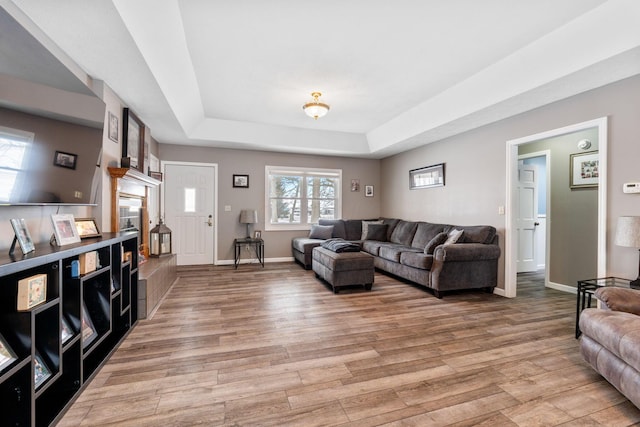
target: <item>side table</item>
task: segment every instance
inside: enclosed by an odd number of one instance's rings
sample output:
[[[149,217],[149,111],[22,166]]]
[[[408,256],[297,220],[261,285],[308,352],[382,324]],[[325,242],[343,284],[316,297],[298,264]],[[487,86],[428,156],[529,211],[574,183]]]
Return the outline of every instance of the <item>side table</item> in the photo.
[[[252,248],[255,254],[257,259],[264,269],[264,240],[260,238],[238,238],[234,240],[235,253],[234,256],[234,266],[237,270],[241,257],[242,247],[247,247]]]
[[[630,280],[614,277],[607,277],[605,278],[597,278],[578,281],[577,291],[576,314],[575,339],[577,339],[581,334],[579,327],[579,321],[580,313],[586,308],[591,307],[592,298],[597,288],[610,286],[613,287],[617,287],[630,288]]]

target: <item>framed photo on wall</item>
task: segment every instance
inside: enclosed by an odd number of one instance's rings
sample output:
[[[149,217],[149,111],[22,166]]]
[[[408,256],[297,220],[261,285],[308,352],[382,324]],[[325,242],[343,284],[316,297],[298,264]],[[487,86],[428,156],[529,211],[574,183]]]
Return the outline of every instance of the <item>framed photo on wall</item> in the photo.
[[[445,176],[444,163],[411,170],[409,171],[410,189],[416,189],[445,186]]]
[[[374,195],[374,186],[372,185],[365,185],[365,197],[373,197]]]
[[[78,156],[75,154],[58,151],[55,151],[53,165],[70,169],[76,169],[77,159]]]
[[[119,126],[118,121],[118,117],[110,111],[109,110],[108,119],[109,117],[108,131],[108,135],[111,140],[117,143],[118,141]]]
[[[591,152],[570,154],[570,188],[573,189],[582,188],[597,187],[599,182],[599,155],[598,151],[593,151]]]
[[[249,188],[249,175],[234,174],[233,177],[233,187],[236,188]]]
[[[132,112],[127,108],[123,108],[123,125],[122,134],[123,138],[122,153],[123,158],[128,157],[130,160],[129,167],[144,172],[144,123]]]

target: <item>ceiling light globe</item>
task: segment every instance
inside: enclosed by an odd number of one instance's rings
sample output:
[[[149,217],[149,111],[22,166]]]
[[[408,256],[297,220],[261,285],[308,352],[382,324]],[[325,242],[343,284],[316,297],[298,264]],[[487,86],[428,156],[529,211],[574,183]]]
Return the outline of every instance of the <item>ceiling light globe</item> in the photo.
[[[321,96],[321,92],[314,92],[311,94],[314,99],[312,102],[307,103],[302,107],[304,111],[308,116],[313,118],[317,120],[317,119],[326,115],[330,109],[329,105],[321,102],[317,99]]]

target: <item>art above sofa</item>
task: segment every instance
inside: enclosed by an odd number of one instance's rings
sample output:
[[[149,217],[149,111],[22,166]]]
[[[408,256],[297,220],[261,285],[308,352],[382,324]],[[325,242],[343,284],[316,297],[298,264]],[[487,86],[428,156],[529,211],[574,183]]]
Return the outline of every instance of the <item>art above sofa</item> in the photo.
[[[442,297],[442,293],[450,290],[482,288],[491,291],[497,284],[499,251],[498,236],[494,227],[485,225],[471,226],[460,226],[386,218],[373,220],[320,220],[318,225],[312,227],[309,237],[299,237],[292,240],[293,257],[307,269],[311,269],[313,248],[318,246],[327,238],[339,238],[358,243],[363,251],[374,257],[374,265],[377,269],[403,278],[432,290],[437,297]]]

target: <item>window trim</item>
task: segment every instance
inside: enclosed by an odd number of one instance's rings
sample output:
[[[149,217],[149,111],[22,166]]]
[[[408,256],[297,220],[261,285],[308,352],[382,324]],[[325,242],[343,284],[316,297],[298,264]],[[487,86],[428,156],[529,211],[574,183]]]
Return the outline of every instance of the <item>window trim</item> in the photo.
[[[310,230],[313,224],[302,222],[299,224],[272,224],[270,216],[270,200],[270,178],[272,174],[277,173],[293,175],[299,175],[303,177],[318,175],[324,176],[327,175],[336,176],[339,182],[336,189],[335,206],[334,210],[335,214],[335,218],[342,218],[342,169],[319,168],[315,168],[288,166],[273,166],[267,165],[265,168],[265,182],[264,227],[266,231],[281,231],[304,230]],[[301,193],[301,198],[303,205],[308,200],[305,193]]]

